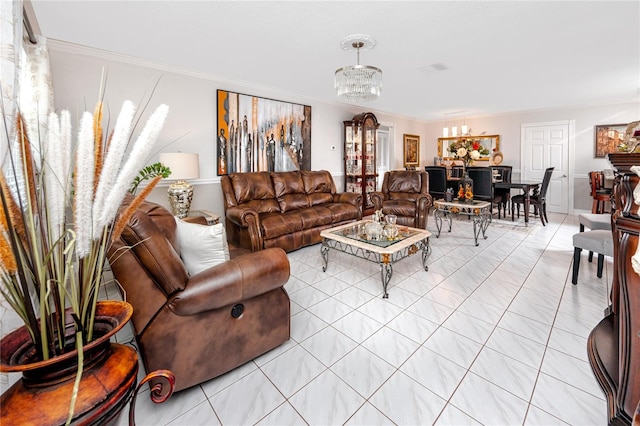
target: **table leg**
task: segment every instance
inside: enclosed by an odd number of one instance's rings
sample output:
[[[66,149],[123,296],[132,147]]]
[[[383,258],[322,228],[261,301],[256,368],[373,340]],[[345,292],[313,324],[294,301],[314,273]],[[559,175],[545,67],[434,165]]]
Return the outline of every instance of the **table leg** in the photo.
[[[321,256],[323,260],[323,266],[322,268],[323,272],[326,272],[328,264],[328,257],[329,247],[327,244],[326,239],[322,239],[321,250]]]
[[[436,223],[437,233],[436,238],[439,238],[441,232],[442,226],[442,218],[444,217],[449,223],[449,231],[447,232],[451,232],[452,226],[452,219],[448,211],[440,210],[436,209],[435,211],[434,209],[434,218]]]
[[[383,288],[383,298],[388,298],[387,288],[392,276],[393,272],[392,263],[385,263],[380,263],[381,272],[381,276]]]
[[[524,203],[524,207],[525,211],[524,212],[524,216],[525,224],[529,222],[529,218],[530,200],[530,192],[528,189],[526,192],[525,190]]]
[[[427,261],[428,259],[431,254],[431,249],[429,244],[429,240],[427,239],[423,246],[422,253],[422,261],[423,269],[428,272],[428,268]]]

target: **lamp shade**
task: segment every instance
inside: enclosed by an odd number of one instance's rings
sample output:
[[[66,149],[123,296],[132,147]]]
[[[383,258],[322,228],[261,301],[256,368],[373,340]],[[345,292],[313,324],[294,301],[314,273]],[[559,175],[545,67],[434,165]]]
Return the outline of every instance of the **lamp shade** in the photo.
[[[199,154],[175,152],[176,153],[161,153],[159,156],[159,162],[171,170],[171,174],[168,179],[173,180],[178,180],[197,179],[200,177],[199,172]]]

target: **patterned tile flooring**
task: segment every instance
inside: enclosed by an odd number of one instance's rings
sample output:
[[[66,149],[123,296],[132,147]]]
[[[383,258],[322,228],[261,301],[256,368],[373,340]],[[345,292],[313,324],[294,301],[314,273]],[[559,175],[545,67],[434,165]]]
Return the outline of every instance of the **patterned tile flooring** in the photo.
[[[606,424],[606,401],[589,368],[585,343],[590,330],[603,316],[612,275],[612,259],[607,259],[603,279],[596,278],[596,263],[588,263],[584,252],[578,286],[571,285],[572,235],[578,230],[577,217],[550,213],[550,224],[542,228],[536,218],[524,232],[512,227],[488,226],[487,239],[474,246],[471,225],[467,220],[454,221],[452,232],[431,238],[432,253],[427,273],[421,269],[419,254],[396,264],[387,299],[382,299],[379,266],[348,255],[330,251],[328,272],[322,272],[319,246],[308,247],[289,254],[292,275],[286,287],[291,299],[291,341],[220,377],[177,394],[164,404],[155,405],[148,399],[148,388],[139,397],[136,412],[138,425],[342,425],[445,425],[494,424],[507,425]],[[121,415],[116,424],[126,425],[126,415]],[[436,234],[432,217],[427,228]]]

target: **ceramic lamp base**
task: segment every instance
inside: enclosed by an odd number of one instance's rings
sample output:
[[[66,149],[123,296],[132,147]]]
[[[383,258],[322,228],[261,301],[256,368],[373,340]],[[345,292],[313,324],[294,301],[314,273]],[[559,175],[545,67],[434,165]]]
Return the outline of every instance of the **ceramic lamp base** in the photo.
[[[187,217],[189,212],[193,195],[193,186],[184,180],[178,180],[170,185],[168,191],[168,197],[173,215],[179,218],[183,218]]]

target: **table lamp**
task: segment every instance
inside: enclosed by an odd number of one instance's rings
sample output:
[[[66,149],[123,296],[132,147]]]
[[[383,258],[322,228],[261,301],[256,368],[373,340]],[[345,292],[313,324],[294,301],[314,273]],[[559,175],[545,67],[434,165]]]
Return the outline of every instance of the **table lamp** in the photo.
[[[193,186],[186,181],[188,179],[199,179],[199,158],[198,154],[176,152],[174,153],[161,153],[158,161],[171,170],[171,174],[168,179],[175,181],[169,186],[168,193],[168,197],[173,215],[179,218],[183,218],[188,215],[193,195]]]

